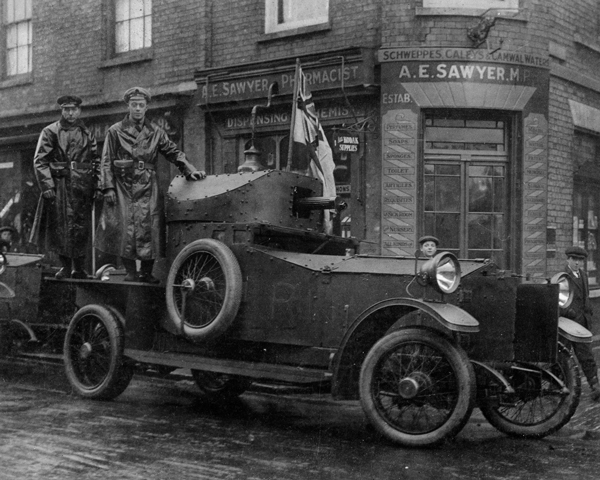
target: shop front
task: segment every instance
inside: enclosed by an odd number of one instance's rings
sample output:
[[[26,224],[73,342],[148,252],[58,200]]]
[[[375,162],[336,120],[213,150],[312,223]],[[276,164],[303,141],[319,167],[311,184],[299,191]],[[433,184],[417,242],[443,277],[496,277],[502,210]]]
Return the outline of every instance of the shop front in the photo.
[[[348,206],[334,221],[334,233],[366,240],[370,237],[367,213],[369,202],[379,200],[368,198],[367,179],[377,171],[379,152],[379,141],[376,130],[379,112],[378,91],[375,85],[373,52],[360,49],[347,49],[326,52],[318,56],[305,56],[300,58],[301,67],[306,76],[319,119],[333,153],[335,165],[334,173],[337,195],[343,197]],[[261,168],[268,169],[295,170],[289,159],[289,142],[296,57],[273,61],[241,65],[232,68],[201,70],[195,76],[200,94],[200,105],[204,110],[207,121],[207,172],[211,174],[234,174],[245,159],[245,153],[252,145],[258,151]]]
[[[554,240],[547,232],[547,216],[549,59],[538,56],[512,52],[446,48],[422,49],[389,48],[380,50],[378,55],[381,66],[381,166],[381,251],[389,255],[413,255],[418,248],[417,240],[422,235],[434,235],[440,239],[440,248],[454,253],[461,258],[491,258],[502,268],[540,277],[546,276],[546,257],[548,248]]]

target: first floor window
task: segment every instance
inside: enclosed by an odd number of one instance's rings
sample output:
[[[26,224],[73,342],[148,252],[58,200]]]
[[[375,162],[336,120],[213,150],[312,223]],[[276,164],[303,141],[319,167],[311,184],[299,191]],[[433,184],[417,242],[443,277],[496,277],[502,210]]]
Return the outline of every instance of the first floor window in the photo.
[[[150,47],[152,42],[152,0],[116,0],[115,9],[115,53],[122,53],[140,49]]]
[[[11,76],[28,73],[32,71],[32,0],[5,0],[3,12],[4,26],[6,34],[5,42],[6,50],[6,76]]]
[[[265,32],[270,33],[288,30],[313,25],[327,23],[329,19],[329,0],[266,0],[266,11]]]

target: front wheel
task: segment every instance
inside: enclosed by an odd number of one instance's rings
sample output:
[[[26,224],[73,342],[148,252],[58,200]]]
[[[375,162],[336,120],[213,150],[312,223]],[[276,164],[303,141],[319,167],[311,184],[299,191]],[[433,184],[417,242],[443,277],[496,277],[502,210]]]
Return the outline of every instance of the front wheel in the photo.
[[[579,403],[581,392],[581,381],[578,367],[570,349],[559,343],[557,362],[553,363],[541,364],[514,363],[508,365],[501,371],[515,390],[514,394],[503,392],[488,380],[487,385],[482,385],[484,393],[479,399],[479,406],[486,419],[496,428],[507,435],[528,438],[541,438],[557,431],[565,425],[574,414]]]
[[[133,367],[126,362],[123,355],[124,343],[123,327],[115,312],[101,305],[87,305],[76,312],[68,327],[65,337],[64,346],[64,359],[66,375],[74,390],[82,397],[107,400],[115,398],[126,389],[133,375]]]
[[[193,369],[191,373],[203,397],[212,401],[218,400],[223,401],[231,401],[238,397],[248,389],[252,383],[250,379],[243,377]]]
[[[361,368],[359,389],[361,402],[364,412],[377,431],[389,439],[404,446],[417,447],[433,445],[455,436],[468,421],[474,405],[476,386],[473,368],[464,351],[437,333],[421,329],[408,328],[384,336],[371,348]]]

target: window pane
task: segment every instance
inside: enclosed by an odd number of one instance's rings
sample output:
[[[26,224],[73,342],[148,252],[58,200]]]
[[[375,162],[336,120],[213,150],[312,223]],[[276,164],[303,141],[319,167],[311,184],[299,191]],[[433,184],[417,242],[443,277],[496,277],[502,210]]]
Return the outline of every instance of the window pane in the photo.
[[[436,236],[440,241],[440,248],[446,250],[459,249],[459,214],[425,214],[425,231],[424,233]]]
[[[144,0],[130,0],[130,18],[132,19],[137,18],[141,18],[144,14]]]
[[[144,23],[143,18],[138,18],[130,21],[130,50],[133,50],[143,48],[144,44]]]
[[[22,46],[18,47],[17,52],[17,74],[23,74],[28,72],[29,60],[29,46],[25,45],[27,46]]]
[[[493,194],[491,186],[491,180],[488,178],[470,178],[468,187],[469,195],[469,212],[491,212],[492,210]]]
[[[115,18],[117,22],[125,20],[129,18],[129,0],[116,0],[115,11]]]
[[[16,2],[15,0],[14,13],[14,20],[18,22],[19,21],[25,20],[26,16],[25,2],[21,0],[17,0]]]
[[[460,197],[460,185],[459,178],[455,177],[441,177],[437,176],[435,182],[435,210],[437,211],[454,212],[459,211]]]
[[[17,0],[7,0],[6,5],[6,23],[13,23],[15,20],[15,1]]]
[[[129,50],[129,27],[128,23],[117,23],[115,29],[116,42],[115,49],[116,53],[124,52]]]
[[[150,47],[152,44],[152,17],[149,15],[144,18],[144,47]]]
[[[477,249],[490,249],[492,246],[492,241],[493,221],[491,215],[476,215],[470,214],[468,217],[468,247],[470,250]]]
[[[28,39],[29,31],[29,22],[21,22],[17,24],[17,43],[19,46],[23,46],[28,44],[29,42],[29,37]]]
[[[32,0],[24,0],[25,6],[25,18],[27,19],[31,19],[32,17]]]
[[[14,25],[14,24],[7,27],[7,43],[6,45],[8,49],[11,49],[17,46],[17,25]]]
[[[17,73],[17,49],[12,49],[7,51],[7,75],[16,75]]]

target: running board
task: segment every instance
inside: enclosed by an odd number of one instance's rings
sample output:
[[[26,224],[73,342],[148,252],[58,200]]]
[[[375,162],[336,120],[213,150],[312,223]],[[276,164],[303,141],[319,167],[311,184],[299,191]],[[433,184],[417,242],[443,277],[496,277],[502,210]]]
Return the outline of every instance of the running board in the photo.
[[[331,379],[332,374],[328,371],[295,366],[248,362],[226,359],[221,359],[194,355],[131,349],[124,349],[124,355],[135,361],[158,365],[166,365],[181,368],[186,368],[247,377],[257,379],[274,380],[297,383],[311,383],[327,381]]]

